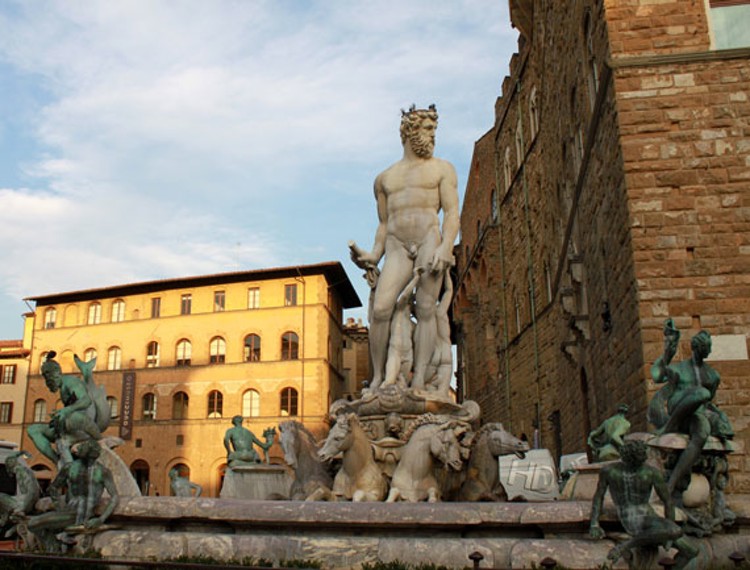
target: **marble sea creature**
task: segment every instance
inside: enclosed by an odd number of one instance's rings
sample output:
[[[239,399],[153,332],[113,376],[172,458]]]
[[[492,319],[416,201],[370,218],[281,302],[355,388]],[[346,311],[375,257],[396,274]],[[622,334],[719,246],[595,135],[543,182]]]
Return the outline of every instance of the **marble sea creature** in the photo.
[[[505,491],[499,483],[499,475],[498,456],[514,454],[522,460],[529,449],[528,442],[522,441],[504,429],[502,423],[487,423],[474,436],[471,448],[471,453],[467,468],[467,475],[459,493],[459,501],[503,501],[508,499]]]
[[[294,472],[295,478],[290,491],[290,500],[337,500],[331,489],[333,482],[332,478],[327,469],[318,456],[317,444],[313,435],[300,422],[289,420],[279,424],[280,442],[286,462]]]
[[[334,480],[333,491],[335,495],[355,502],[368,501],[382,501],[385,497],[387,490],[387,484],[380,468],[375,461],[371,444],[355,413],[340,414],[318,454],[322,461],[331,461],[339,452],[343,454],[342,465]]]
[[[468,425],[430,414],[424,414],[406,433],[404,437],[408,442],[401,453],[401,457],[393,475],[387,502],[394,502],[400,500],[415,502],[423,501],[438,502],[441,497],[440,487],[433,470],[439,465],[459,472],[463,466],[463,456],[461,439],[469,430]]]

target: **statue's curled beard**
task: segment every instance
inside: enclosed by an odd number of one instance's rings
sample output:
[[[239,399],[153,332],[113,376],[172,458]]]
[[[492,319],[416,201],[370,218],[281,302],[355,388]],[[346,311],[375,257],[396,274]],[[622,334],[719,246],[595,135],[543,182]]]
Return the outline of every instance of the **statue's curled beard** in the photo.
[[[430,158],[434,149],[434,143],[428,138],[419,136],[418,133],[409,137],[409,140],[412,151],[420,158]]]

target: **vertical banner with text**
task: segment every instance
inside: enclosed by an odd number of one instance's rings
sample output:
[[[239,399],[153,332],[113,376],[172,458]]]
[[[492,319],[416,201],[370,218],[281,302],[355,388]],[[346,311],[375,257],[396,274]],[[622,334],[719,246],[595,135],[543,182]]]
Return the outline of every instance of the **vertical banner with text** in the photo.
[[[120,415],[120,423],[119,436],[124,440],[130,440],[132,436],[133,418],[136,376],[135,372],[128,371],[123,373],[122,395],[121,399],[122,403]]]

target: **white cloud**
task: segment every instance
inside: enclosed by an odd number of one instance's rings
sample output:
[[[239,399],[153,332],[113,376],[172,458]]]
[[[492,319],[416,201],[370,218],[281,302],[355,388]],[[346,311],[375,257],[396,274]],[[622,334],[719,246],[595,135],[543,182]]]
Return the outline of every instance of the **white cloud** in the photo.
[[[465,172],[475,140],[490,126],[503,69],[515,42],[503,5],[494,0],[291,3],[271,1],[138,0],[77,2],[33,1],[6,2],[0,9],[0,61],[34,79],[38,89],[45,92],[45,104],[32,115],[36,146],[16,165],[28,188],[0,190],[0,239],[11,246],[0,251],[0,283],[6,295],[19,296],[138,280],[244,268],[346,259],[346,239],[370,242],[376,221],[370,184],[376,173],[399,156],[398,127],[399,107],[437,103],[442,116],[437,151]],[[1,137],[14,136],[8,125],[2,125]],[[357,270],[346,266],[358,286]]]

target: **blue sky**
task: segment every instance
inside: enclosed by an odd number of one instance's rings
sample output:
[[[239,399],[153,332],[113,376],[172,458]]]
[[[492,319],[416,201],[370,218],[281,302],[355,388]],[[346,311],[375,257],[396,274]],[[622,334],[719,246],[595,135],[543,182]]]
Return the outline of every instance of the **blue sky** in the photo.
[[[348,257],[348,239],[370,248],[377,222],[372,188],[373,177],[402,155],[398,129],[401,108],[437,104],[440,116],[435,154],[455,163],[462,197],[474,142],[492,125],[494,104],[517,40],[503,0],[320,1],[248,0],[2,1],[0,10],[0,339],[21,338],[24,297],[145,280],[340,260],[365,303],[368,289]],[[365,316],[364,308],[347,316]]]

